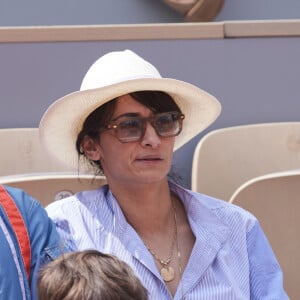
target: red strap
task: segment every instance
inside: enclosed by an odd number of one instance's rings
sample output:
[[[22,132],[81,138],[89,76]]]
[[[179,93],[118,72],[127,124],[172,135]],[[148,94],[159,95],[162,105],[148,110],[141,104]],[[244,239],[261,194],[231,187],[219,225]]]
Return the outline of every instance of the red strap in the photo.
[[[19,210],[14,201],[4,188],[0,185],[0,202],[3,206],[4,210],[8,217],[12,227],[16,235],[18,244],[21,251],[23,261],[28,279],[30,276],[30,266],[31,254],[30,241],[26,227],[22,216]]]

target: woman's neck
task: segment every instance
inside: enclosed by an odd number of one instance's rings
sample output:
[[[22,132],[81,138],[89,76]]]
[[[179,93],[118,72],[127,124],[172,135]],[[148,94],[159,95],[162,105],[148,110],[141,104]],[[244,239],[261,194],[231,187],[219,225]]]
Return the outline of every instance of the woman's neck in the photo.
[[[130,188],[128,185],[124,188],[120,185],[112,186],[110,184],[110,188],[114,196],[117,200],[127,220],[135,229],[141,235],[144,231],[148,234],[152,234],[158,231],[161,231],[169,221],[172,208],[171,196],[168,183],[167,181],[162,183],[149,185],[136,185]]]

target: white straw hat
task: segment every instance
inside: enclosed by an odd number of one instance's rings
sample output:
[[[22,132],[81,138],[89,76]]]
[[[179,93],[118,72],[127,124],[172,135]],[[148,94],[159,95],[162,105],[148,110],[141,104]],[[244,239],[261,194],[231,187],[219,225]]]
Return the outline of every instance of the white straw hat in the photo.
[[[47,110],[42,117],[39,128],[41,143],[51,155],[70,168],[75,169],[78,167],[78,155],[75,146],[78,134],[81,130],[84,122],[88,115],[98,107],[115,98],[135,91],[152,90],[166,92],[172,97],[185,115],[182,132],[175,139],[174,151],[178,149],[210,125],[218,116],[221,110],[221,106],[217,99],[211,95],[195,86],[183,81],[167,78],[162,78],[156,68],[148,62],[130,50],[120,51],[111,52],[101,57],[90,67],[83,80],[80,90],[65,96],[54,102]]]

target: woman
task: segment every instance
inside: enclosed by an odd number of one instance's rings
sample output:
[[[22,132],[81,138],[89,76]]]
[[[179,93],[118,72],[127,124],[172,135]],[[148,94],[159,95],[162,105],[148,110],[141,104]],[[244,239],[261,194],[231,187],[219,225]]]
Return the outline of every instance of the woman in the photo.
[[[50,216],[54,221],[61,235],[74,251],[92,248],[115,255],[130,265],[148,290],[150,299],[287,299],[282,286],[282,273],[274,255],[255,217],[242,209],[228,203],[184,189],[167,178],[170,171],[173,151],[182,146],[213,122],[220,113],[220,104],[214,97],[194,86],[179,80],[162,78],[154,66],[129,50],[107,53],[98,59],[90,68],[84,78],[80,91],[68,95],[55,102],[45,113],[40,124],[41,141],[49,152],[63,163],[74,166],[87,160],[92,167],[105,174],[108,184],[95,191],[86,191],[50,205],[47,209]]]

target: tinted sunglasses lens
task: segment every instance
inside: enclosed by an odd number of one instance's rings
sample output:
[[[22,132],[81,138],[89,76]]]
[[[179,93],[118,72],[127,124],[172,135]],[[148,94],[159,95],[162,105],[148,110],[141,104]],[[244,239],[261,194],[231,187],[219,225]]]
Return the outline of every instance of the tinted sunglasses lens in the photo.
[[[137,118],[138,119],[130,119],[123,121],[118,124],[117,131],[117,135],[118,139],[122,142],[132,142],[140,140],[142,136],[143,132],[143,122],[142,120]]]
[[[180,133],[181,127],[181,121],[180,116],[182,115],[178,112],[168,112],[170,113],[165,113],[157,115],[154,121],[154,125],[158,134],[163,137],[169,137],[174,136]]]

